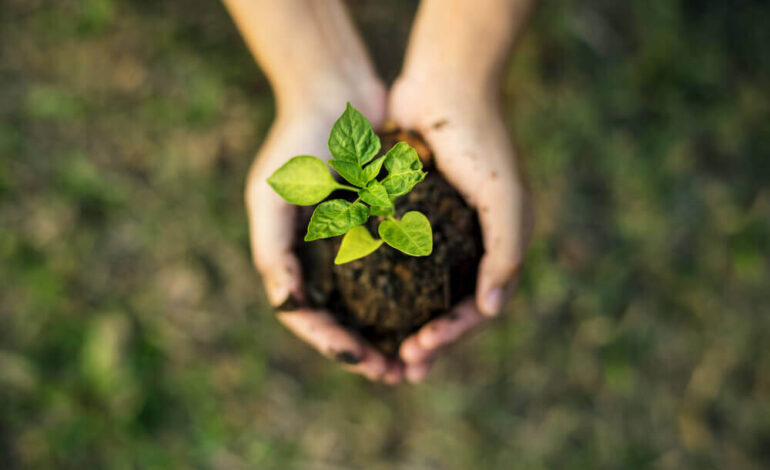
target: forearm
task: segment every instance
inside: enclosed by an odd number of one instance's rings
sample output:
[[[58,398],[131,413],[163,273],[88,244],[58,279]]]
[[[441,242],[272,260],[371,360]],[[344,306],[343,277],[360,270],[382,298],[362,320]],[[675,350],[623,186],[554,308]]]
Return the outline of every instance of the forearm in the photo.
[[[536,0],[423,0],[419,8],[406,56],[402,77],[407,77],[411,80],[429,82],[456,82],[461,88],[488,91],[498,89],[500,77],[511,47],[526,23]]]
[[[379,83],[362,43],[340,0],[223,0],[249,47],[274,89],[279,113],[300,107],[326,96],[335,96],[354,93],[362,95],[372,91],[367,89]]]

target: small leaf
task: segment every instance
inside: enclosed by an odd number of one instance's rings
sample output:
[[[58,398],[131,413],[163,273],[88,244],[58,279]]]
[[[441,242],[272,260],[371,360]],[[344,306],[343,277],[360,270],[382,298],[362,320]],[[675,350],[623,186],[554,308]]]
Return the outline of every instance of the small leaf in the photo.
[[[393,205],[390,199],[387,191],[381,183],[374,181],[365,188],[359,191],[359,197],[365,202],[373,206],[389,207]]]
[[[286,162],[267,179],[267,183],[286,201],[299,206],[311,206],[324,200],[333,191],[339,187],[326,166],[321,159],[307,155],[301,155]]]
[[[383,185],[391,197],[395,197],[402,196],[408,193],[413,189],[415,185],[422,181],[425,177],[426,173],[419,171],[411,171],[396,173],[392,173],[389,178],[383,181]]]
[[[405,142],[399,142],[386,153],[385,158],[386,158],[385,165],[386,169],[390,172],[400,170],[422,170],[422,164],[415,149]]]
[[[400,221],[392,220],[385,220],[378,226],[378,231],[383,240],[389,245],[411,256],[428,256],[432,251],[432,228],[426,216],[419,212],[415,211],[410,211],[405,214]]]
[[[374,132],[370,123],[363,115],[348,103],[346,109],[333,126],[329,137],[328,144],[329,149],[334,158],[356,164],[360,167],[367,163],[379,152],[381,144],[379,139]]]
[[[355,186],[362,187],[366,186],[366,183],[362,169],[357,164],[339,160],[331,160],[327,163],[347,181]]]
[[[293,204],[306,206],[316,204],[324,199],[339,186],[322,160],[312,156],[298,156],[291,159],[273,173],[267,180],[268,184],[286,201]]]
[[[369,164],[363,169],[364,173],[364,177],[367,183],[375,179],[379,174],[386,157],[384,156],[373,161]]]
[[[320,204],[316,207],[311,217],[308,227],[307,233],[304,240],[309,241],[341,235],[345,233],[352,228],[363,223],[367,220],[369,213],[368,207],[359,202],[352,204],[346,200],[334,199]]]
[[[391,197],[401,196],[411,191],[414,186],[425,178],[426,173],[422,171],[422,164],[415,149],[410,146],[405,142],[400,142],[391,148],[385,156],[386,160],[384,164],[389,174],[382,182]]]
[[[371,235],[368,229],[361,225],[353,228],[343,237],[340,248],[334,260],[334,264],[343,264],[366,256],[377,250],[382,244],[384,240],[375,240]]]
[[[388,207],[378,206],[371,206],[369,210],[370,210],[370,215],[386,217],[394,214],[394,210],[393,206]]]

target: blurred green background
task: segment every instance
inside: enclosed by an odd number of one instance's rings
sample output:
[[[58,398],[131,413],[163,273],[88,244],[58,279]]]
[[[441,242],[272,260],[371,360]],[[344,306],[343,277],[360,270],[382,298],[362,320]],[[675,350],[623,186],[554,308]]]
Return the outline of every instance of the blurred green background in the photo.
[[[242,195],[245,172],[274,115],[271,92],[220,3],[213,0],[0,0],[0,468],[198,468],[317,469],[760,468],[770,460],[770,153],[770,6],[766,1],[678,0],[551,0],[541,4],[513,59],[502,91],[507,121],[525,155],[539,223],[521,286],[507,316],[458,346],[439,362],[427,384],[390,389],[344,373],[283,330],[274,320],[250,261]],[[416,1],[355,1],[351,8],[385,78],[397,74]]]

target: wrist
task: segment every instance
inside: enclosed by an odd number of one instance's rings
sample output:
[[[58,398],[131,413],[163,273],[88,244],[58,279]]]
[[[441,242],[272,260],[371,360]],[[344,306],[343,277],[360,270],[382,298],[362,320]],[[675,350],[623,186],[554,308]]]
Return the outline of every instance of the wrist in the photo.
[[[390,112],[396,115],[439,115],[443,116],[454,115],[454,117],[465,115],[491,115],[497,108],[500,90],[499,85],[493,81],[482,81],[464,76],[443,76],[432,73],[420,73],[414,74],[404,73],[395,82],[389,98]]]
[[[386,88],[379,78],[371,74],[363,74],[353,78],[343,76],[338,73],[315,73],[312,79],[289,83],[275,84],[276,115],[280,119],[290,120],[308,115],[327,116],[331,119],[337,119],[344,109],[348,101],[366,116],[375,127],[379,126],[384,121],[386,101]]]
[[[487,73],[462,71],[441,65],[423,64],[423,65],[406,70],[397,78],[396,83],[401,84],[409,88],[423,90],[416,98],[420,100],[436,100],[446,102],[471,102],[479,104],[488,102],[490,98],[497,98],[501,87],[501,80],[498,73]]]

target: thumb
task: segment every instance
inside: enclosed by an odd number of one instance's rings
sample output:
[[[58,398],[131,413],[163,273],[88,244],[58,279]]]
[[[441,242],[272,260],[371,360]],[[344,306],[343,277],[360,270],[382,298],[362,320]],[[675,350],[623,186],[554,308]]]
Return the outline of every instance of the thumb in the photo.
[[[260,273],[271,305],[278,307],[284,304],[292,295],[297,302],[304,300],[302,282],[301,265],[292,249],[294,234],[294,209],[271,191],[267,184],[260,181],[247,187],[246,199],[250,230],[250,238],[254,265]]]
[[[505,198],[496,199],[493,203],[481,199],[479,206],[479,216],[482,230],[485,253],[479,265],[476,293],[476,302],[480,313],[489,316],[494,316],[500,313],[513,292],[519,279],[520,269],[531,234],[534,223],[533,216],[526,195],[514,193]]]
[[[295,306],[289,308],[287,302],[292,302],[292,299],[298,302],[304,301],[302,285],[301,267],[298,259],[292,253],[284,253],[276,256],[272,256],[269,262],[258,262],[257,267],[263,279],[263,281],[270,304],[283,310],[285,305],[287,309],[297,308]]]
[[[498,257],[494,253],[490,253],[483,256],[479,266],[479,271],[476,292],[476,303],[478,308],[481,313],[487,316],[495,316],[499,314],[512,294],[517,284],[519,263],[502,263]]]

